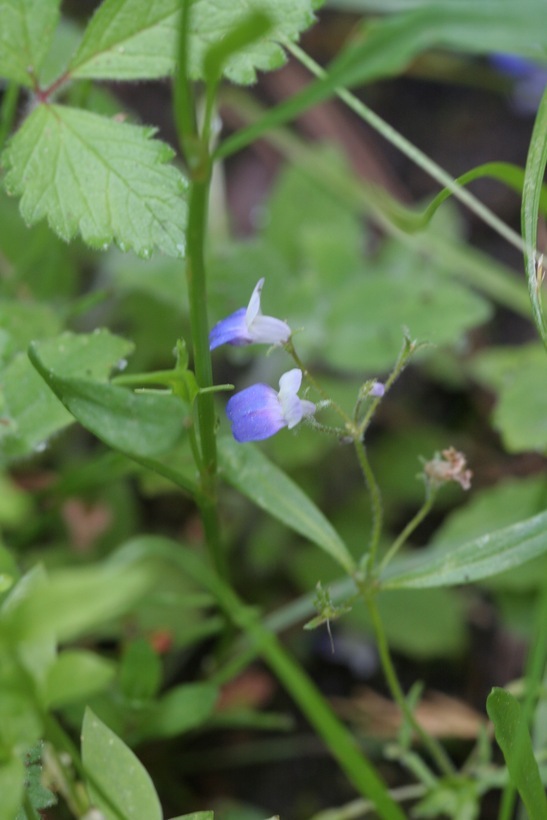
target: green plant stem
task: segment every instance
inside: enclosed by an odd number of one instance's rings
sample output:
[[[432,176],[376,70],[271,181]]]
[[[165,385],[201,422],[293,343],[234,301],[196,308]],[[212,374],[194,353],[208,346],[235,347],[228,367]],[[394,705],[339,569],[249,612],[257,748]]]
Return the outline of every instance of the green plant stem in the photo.
[[[361,590],[371,618],[384,675],[393,698],[401,710],[405,718],[429,753],[441,773],[446,776],[454,775],[455,771],[454,767],[442,746],[421,727],[407,701],[398,680],[389,650],[387,641],[376,602],[374,592],[372,593],[362,585]]]
[[[15,118],[19,93],[19,86],[12,81],[7,83],[4,92],[0,112],[0,151],[2,150],[10,132]]]
[[[180,144],[188,166],[190,177],[186,257],[186,275],[189,301],[195,375],[200,388],[211,388],[213,384],[212,366],[209,345],[209,326],[207,310],[206,273],[204,254],[205,238],[207,233],[208,203],[212,171],[208,129],[200,138],[195,115],[195,105],[187,68],[191,0],[182,0],[178,47],[178,58],[175,78],[174,113]],[[212,564],[220,575],[227,577],[227,563],[221,544],[217,505],[217,460],[214,397],[212,393],[205,391],[196,396],[197,424],[201,457],[198,463],[200,478],[200,495],[198,502],[204,530],[205,540]]]
[[[426,487],[426,497],[423,505],[411,520],[405,527],[393,543],[382,560],[379,567],[379,574],[383,571],[406,541],[428,514],[433,506],[436,494],[428,484]]]
[[[208,388],[213,385],[212,366],[209,345],[209,326],[207,310],[206,275],[204,257],[204,244],[207,226],[208,196],[211,172],[210,163],[191,182],[187,236],[187,263],[186,267],[196,379],[200,388]],[[221,546],[217,508],[217,453],[216,446],[214,397],[211,392],[202,392],[196,397],[197,421],[202,456],[200,474],[202,497],[200,508],[207,546],[214,566],[222,576],[227,577],[227,563]]]
[[[373,801],[380,817],[389,820],[405,820],[402,811],[389,795],[387,789],[372,765],[363,756],[353,736],[337,718],[311,680],[285,650],[274,634],[261,623],[259,615],[254,608],[245,605],[219,576],[214,576],[194,553],[186,551],[173,554],[173,560],[188,574],[211,591],[234,625],[242,629],[248,638],[296,702],[310,723],[323,739],[349,779],[360,793]]]
[[[368,551],[364,554],[361,560],[361,566],[367,574],[372,572],[375,564],[383,523],[383,509],[381,493],[366,453],[365,444],[360,440],[355,437],[354,442],[355,450],[364,478],[369,493],[372,513],[372,528],[369,547]]]
[[[192,0],[181,0],[180,5],[181,10],[177,54],[177,67],[174,80],[174,118],[182,151],[191,171],[195,164],[199,160],[200,147],[195,114],[195,107],[191,84],[188,75],[188,46],[190,25],[189,19]]]

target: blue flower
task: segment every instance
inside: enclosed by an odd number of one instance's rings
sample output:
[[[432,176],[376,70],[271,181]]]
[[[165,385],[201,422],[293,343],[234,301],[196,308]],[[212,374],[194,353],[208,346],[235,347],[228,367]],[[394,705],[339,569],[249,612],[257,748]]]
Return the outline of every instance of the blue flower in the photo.
[[[288,341],[291,335],[291,329],[286,323],[279,319],[262,315],[260,304],[261,291],[265,281],[262,277],[257,284],[253,292],[247,308],[241,308],[219,322],[212,328],[209,338],[211,351],[220,345],[227,344],[241,346],[256,343],[275,345],[283,344]]]
[[[280,392],[265,384],[256,384],[236,394],[228,401],[226,412],[232,426],[232,432],[236,441],[245,442],[262,440],[272,436],[284,427],[291,429],[305,417],[313,414],[316,409],[315,403],[300,399],[297,394],[302,382],[302,370],[295,368],[282,375],[279,382]]]

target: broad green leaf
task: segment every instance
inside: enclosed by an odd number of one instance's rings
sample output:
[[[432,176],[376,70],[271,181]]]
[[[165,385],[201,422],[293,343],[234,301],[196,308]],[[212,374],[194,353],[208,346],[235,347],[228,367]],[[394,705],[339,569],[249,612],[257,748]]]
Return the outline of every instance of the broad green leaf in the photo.
[[[13,80],[25,86],[33,87],[38,77],[41,64],[48,52],[59,16],[60,0],[0,0],[0,76]]]
[[[46,682],[45,699],[48,706],[55,708],[77,701],[82,701],[105,688],[113,678],[115,673],[115,667],[112,663],[87,650],[76,649],[63,651],[58,657],[49,670]]]
[[[14,299],[0,299],[0,327],[8,334],[9,338],[3,352],[6,360],[10,359],[16,352],[26,350],[31,340],[51,337],[61,331],[61,323],[59,318],[48,305],[35,302],[30,302]]]
[[[501,433],[506,450],[513,453],[532,450],[545,452],[547,445],[547,392],[545,388],[544,375],[547,371],[547,358],[540,368],[523,367],[501,391],[493,416],[494,427]]]
[[[19,755],[14,755],[5,760],[0,761],[0,792],[2,803],[2,813],[5,818],[14,818],[21,805],[23,798],[25,775],[25,768]]]
[[[66,378],[60,375],[63,371],[62,363],[53,370],[41,356],[41,346],[32,345],[29,350],[29,358],[47,384],[73,416],[83,425],[109,446],[127,455],[145,458],[172,449],[180,438],[183,432],[188,409],[176,396],[160,393],[135,393],[125,388],[79,378]]]
[[[539,107],[531,138],[526,165],[521,213],[522,231],[525,244],[524,256],[529,292],[535,323],[544,344],[547,348],[547,324],[542,299],[542,288],[544,272],[543,258],[537,255],[537,228],[540,199],[547,160],[547,88]]]
[[[547,797],[540,776],[537,762],[534,755],[530,735],[519,702],[508,692],[499,688],[494,688],[487,699],[487,712],[494,725],[496,739],[503,753],[509,772],[511,780],[517,789],[531,820],[543,820],[547,815]]]
[[[499,396],[493,414],[493,423],[500,433],[506,448],[511,452],[519,452],[529,450],[545,451],[547,447],[547,406],[544,385],[547,378],[547,358],[544,348],[537,343],[515,347],[492,348],[478,356],[470,368],[474,376],[498,392]]]
[[[27,692],[26,681],[22,678],[8,686],[3,679],[0,693],[0,747],[4,750],[11,750],[19,754],[24,753],[28,747],[37,742],[43,732],[42,720],[36,708],[34,693]],[[7,662],[2,657],[2,663]]]
[[[546,552],[547,548],[547,512],[543,513],[510,526],[490,533],[459,546],[448,545],[444,548],[429,548],[416,555],[393,564],[386,572],[381,585],[385,589],[437,587],[471,583],[479,579],[488,577],[518,566]]]
[[[197,683],[193,684],[185,684],[172,688],[158,701],[152,704],[146,717],[137,731],[139,739],[148,739],[174,737],[198,728],[205,723],[212,714],[219,695],[217,687],[209,683]]]
[[[58,306],[64,297],[72,295],[75,289],[76,279],[74,247],[69,247],[51,231],[44,222],[29,228],[20,215],[18,202],[12,198],[8,197],[5,191],[0,189],[0,245],[2,249],[3,265],[7,265],[10,273],[9,280],[3,280],[3,296],[14,295],[21,297],[21,292],[31,295],[34,299],[51,300]],[[35,305],[29,298],[24,301],[20,299],[21,304],[28,306]]]
[[[273,464],[256,447],[239,444],[227,437],[219,439],[219,456],[222,473],[228,482],[260,507],[292,529],[322,548],[350,574],[355,568],[353,559],[347,548],[332,526],[310,499],[303,492],[285,473]]]
[[[169,75],[174,71],[174,63],[180,0],[156,0],[152,3],[147,0],[105,0],[98,8],[88,24],[80,44],[69,64],[68,69],[72,76],[83,78],[128,80],[133,79],[157,78]]]
[[[73,417],[63,406],[33,367],[25,353],[17,355],[1,376],[7,410],[13,421],[9,436],[3,439],[0,452],[3,460],[8,461],[44,450],[49,437],[74,421]],[[65,377],[77,376],[102,381],[106,380],[111,370],[133,350],[133,344],[102,329],[90,334],[63,333],[55,339],[41,342],[39,348],[41,359],[48,371],[60,369]]]
[[[34,641],[53,632],[60,641],[68,640],[88,631],[105,622],[123,614],[153,585],[155,578],[144,565],[135,565],[122,571],[111,568],[94,567],[59,571],[49,577],[46,583],[19,599],[9,612],[3,613],[0,622],[1,631],[12,641]]]
[[[88,708],[85,713],[82,730],[82,760],[89,779],[88,790],[93,804],[101,810],[107,820],[162,820],[163,814],[159,800],[150,777],[134,753]]]
[[[19,663],[27,671],[28,681],[33,681],[35,688],[33,694],[43,694],[48,673],[55,660],[57,651],[56,637],[52,629],[46,627],[39,636],[29,635],[21,635],[16,644],[15,650]],[[3,603],[0,615],[0,623],[9,623],[24,601],[31,599],[39,595],[48,582],[47,574],[42,564],[35,564],[18,582],[11,590]]]
[[[105,249],[114,240],[122,250],[132,249],[141,256],[149,256],[155,247],[172,256],[184,256],[185,196],[186,182],[178,170],[169,163],[174,154],[168,145],[152,138],[155,130],[106,118],[87,111],[56,105],[39,105],[27,118],[2,155],[2,161],[7,170],[4,182],[8,194],[21,195],[20,209],[24,219],[31,225],[46,217],[51,228],[66,242],[78,234],[92,247]]]
[[[158,655],[146,639],[136,639],[129,644],[124,652],[120,667],[119,677],[120,687],[125,698],[130,701],[146,701],[151,699],[156,693],[161,683],[162,675],[162,665]]]
[[[345,283],[333,295],[326,325],[329,342],[325,347],[325,359],[339,369],[361,371],[379,371],[390,368],[401,347],[404,327],[408,328],[412,338],[438,345],[454,343],[469,329],[487,320],[491,314],[491,309],[487,302],[464,287],[432,272],[424,271],[424,263],[416,256],[409,257],[400,246],[393,245],[390,255],[393,262],[390,272],[368,272]]]
[[[180,0],[156,0],[152,3],[147,0],[106,0],[95,13],[69,66],[71,76],[101,79],[141,79],[165,76],[174,72]],[[238,0],[220,5],[217,0],[195,0],[191,8],[189,56],[189,74],[192,79],[204,79],[203,63],[205,54],[255,9],[264,12],[274,23],[268,35],[230,58],[225,67],[225,75],[234,82],[246,84],[256,81],[256,70],[271,70],[285,63],[285,55],[280,42],[296,40],[300,31],[309,27],[314,19],[313,10],[318,4],[317,0]]]

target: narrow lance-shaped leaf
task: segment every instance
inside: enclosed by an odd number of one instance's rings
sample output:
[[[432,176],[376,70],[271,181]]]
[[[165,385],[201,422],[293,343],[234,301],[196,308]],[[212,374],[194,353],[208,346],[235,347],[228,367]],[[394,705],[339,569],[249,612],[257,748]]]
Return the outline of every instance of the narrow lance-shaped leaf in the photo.
[[[40,66],[49,49],[58,20],[60,0],[0,0],[0,76],[10,79],[25,86],[34,86]]]
[[[79,233],[91,247],[106,249],[114,240],[122,250],[133,249],[137,254],[147,257],[155,247],[172,256],[182,256],[184,252],[184,230],[186,219],[185,180],[178,170],[168,163],[174,152],[166,144],[151,138],[155,130],[112,120],[86,111],[56,105],[41,105],[35,109],[12,139],[1,159],[7,170],[4,183],[8,193],[21,196],[20,210],[29,225],[46,217],[52,229],[67,242]]]
[[[180,0],[105,0],[94,15],[69,66],[71,76],[101,79],[140,79],[166,76],[174,71],[179,18]],[[219,43],[253,11],[262,12],[272,19],[273,26],[267,35],[230,57],[225,68],[225,75],[234,82],[246,84],[256,80],[256,70],[271,70],[285,63],[285,54],[280,44],[285,40],[295,41],[300,31],[310,26],[314,20],[313,10],[318,4],[317,0],[234,0],[224,3],[213,0],[196,0],[192,4],[190,25],[191,31],[188,65],[190,78],[204,79],[204,57],[210,47]]]
[[[280,469],[273,464],[258,450],[252,446],[238,444],[231,439],[226,437],[219,440],[219,457],[222,472],[227,481],[260,507],[292,529],[322,548],[350,574],[355,570],[354,560],[341,538],[321,512],[302,490]]]
[[[522,230],[525,246],[525,264],[529,291],[535,323],[545,346],[547,347],[547,325],[542,302],[542,287],[544,272],[542,258],[536,255],[537,241],[537,226],[542,190],[543,181],[547,160],[547,88],[539,106],[531,139],[526,163],[521,214]]]
[[[185,418],[189,409],[175,396],[154,393],[139,394],[122,387],[79,378],[65,378],[61,376],[62,363],[56,371],[47,367],[40,355],[40,346],[33,344],[29,350],[29,358],[47,384],[73,416],[88,429],[109,446],[128,455],[147,458],[174,447],[183,432]]]
[[[494,725],[496,739],[503,753],[510,776],[526,808],[530,820],[544,820],[547,816],[547,797],[540,777],[538,765],[534,755],[531,739],[519,702],[508,692],[499,688],[494,688],[487,699],[487,711]]]
[[[439,587],[470,583],[480,579],[495,575],[525,563],[547,551],[547,511],[539,515],[473,540],[457,547],[432,548],[422,551],[415,557],[404,560],[392,565],[386,572],[382,582],[383,589]]]

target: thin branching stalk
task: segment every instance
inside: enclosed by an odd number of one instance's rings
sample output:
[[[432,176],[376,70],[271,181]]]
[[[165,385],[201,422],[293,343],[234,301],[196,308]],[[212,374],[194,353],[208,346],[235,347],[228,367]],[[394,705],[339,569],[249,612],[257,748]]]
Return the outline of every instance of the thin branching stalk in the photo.
[[[382,667],[389,688],[393,698],[398,705],[406,719],[440,771],[445,777],[455,774],[455,769],[450,759],[441,744],[421,727],[407,701],[398,679],[389,650],[388,644],[376,602],[375,595],[363,586],[362,593],[370,615]]]
[[[422,506],[415,515],[408,523],[393,543],[382,560],[379,567],[379,573],[383,571],[412,534],[429,513],[433,506],[435,500],[436,494],[429,483],[426,486],[426,496]]]

